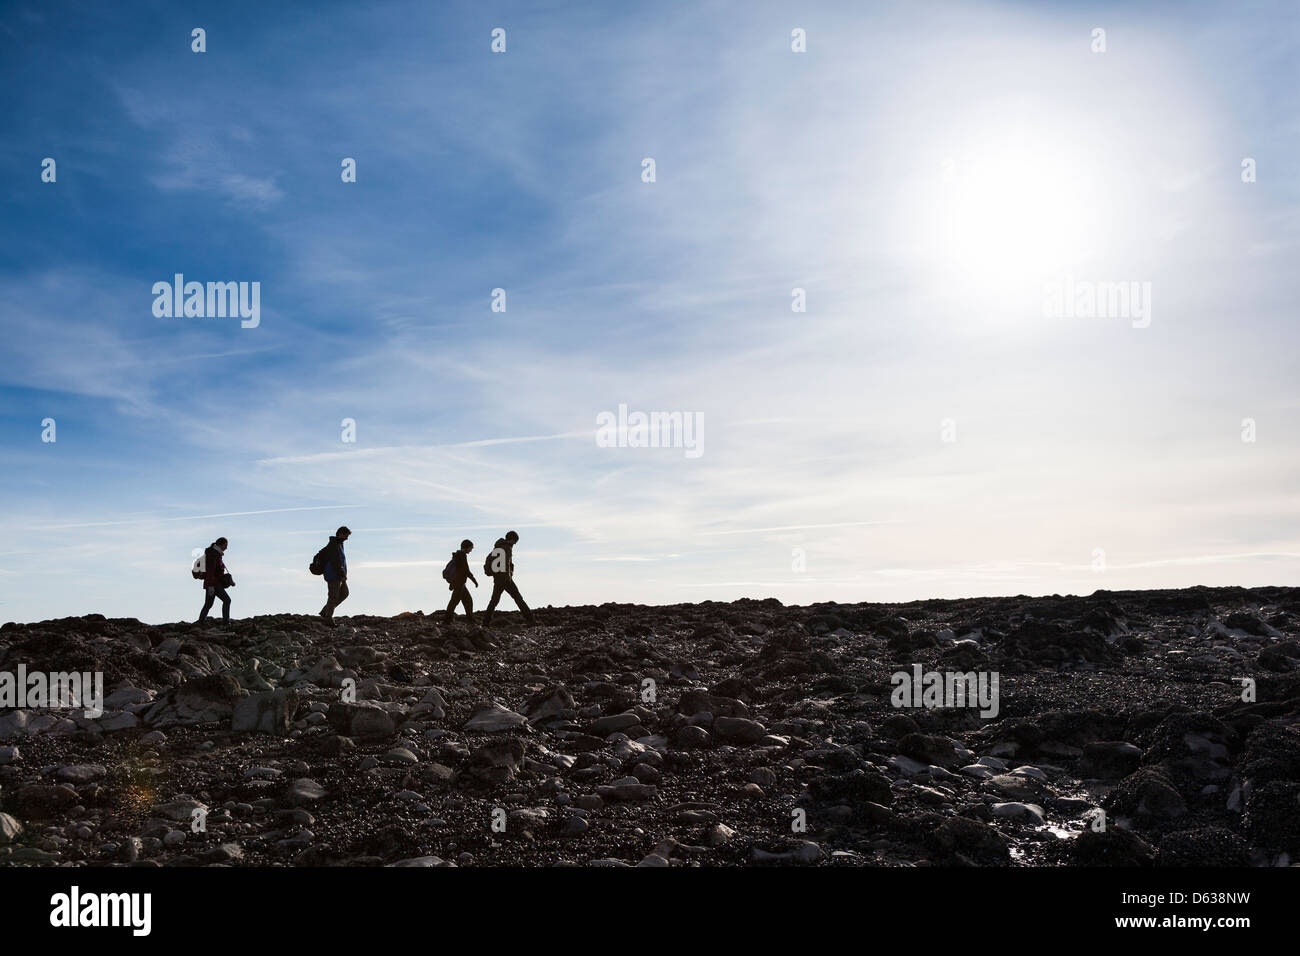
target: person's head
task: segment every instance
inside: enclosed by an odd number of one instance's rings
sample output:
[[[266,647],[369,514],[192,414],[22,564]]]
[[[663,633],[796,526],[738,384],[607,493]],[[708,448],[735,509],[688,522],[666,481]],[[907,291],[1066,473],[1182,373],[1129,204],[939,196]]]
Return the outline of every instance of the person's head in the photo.
[[[351,535],[350,529],[345,526],[340,526],[336,532],[336,537],[341,540],[347,540]]]
[[[470,539],[466,539],[461,542],[461,550],[467,553],[473,550],[473,543]]]
[[[505,538],[512,546],[518,542],[519,536],[516,531],[511,530],[506,533]]]
[[[224,537],[220,537],[215,540],[214,544],[220,549],[224,551],[228,546],[228,540]]]

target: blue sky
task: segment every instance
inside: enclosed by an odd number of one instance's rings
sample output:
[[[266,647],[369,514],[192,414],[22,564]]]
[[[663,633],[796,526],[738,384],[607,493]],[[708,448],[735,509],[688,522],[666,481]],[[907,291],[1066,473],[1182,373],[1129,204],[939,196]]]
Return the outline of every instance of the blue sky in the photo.
[[[774,597],[797,603],[1225,584],[1292,584],[1300,561],[1295,363],[1300,183],[1296,14],[1289,4],[670,3],[80,4],[9,2],[0,7],[0,335],[0,619],[27,620],[93,612],[158,621],[194,617],[201,593],[187,573],[192,549],[227,535],[236,615],[317,609],[323,588],[305,567],[332,527],[349,524],[353,613],[442,607],[440,568],[463,535],[485,548],[509,527],[519,529],[518,583],[533,605]],[[152,286],[180,271],[188,280],[261,282],[261,321],[154,317]],[[619,407],[702,416],[702,452],[597,445],[596,418]],[[1066,277],[1083,282],[1149,282],[1151,318],[1046,316],[1043,289]],[[357,182],[340,181],[342,158],[357,160]],[[56,159],[57,181],[41,182],[43,158]],[[495,27],[506,29],[506,53],[489,49]],[[206,30],[206,53],[191,52],[193,28]],[[341,441],[343,418],[356,420],[356,443]],[[44,418],[56,419],[57,442],[41,441]],[[494,288],[506,289],[507,311],[490,310]],[[806,30],[807,52],[791,51],[793,29]],[[1241,182],[1245,157],[1256,160],[1257,182]],[[806,290],[807,311],[790,310],[794,288]]]

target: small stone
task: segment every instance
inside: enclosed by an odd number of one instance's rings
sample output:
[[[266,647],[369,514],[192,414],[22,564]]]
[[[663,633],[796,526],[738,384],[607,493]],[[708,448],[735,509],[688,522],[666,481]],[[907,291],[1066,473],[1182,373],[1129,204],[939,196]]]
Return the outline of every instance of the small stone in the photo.
[[[518,728],[527,722],[527,718],[496,703],[492,703],[475,713],[462,729],[466,732],[494,733]]]
[[[188,797],[182,797],[173,801],[155,807],[153,812],[167,819],[177,822],[189,823],[193,819],[195,810],[207,811],[207,805]]]
[[[641,783],[633,777],[628,777],[614,781],[611,785],[597,787],[597,795],[606,800],[629,801],[641,801],[654,798],[658,792],[657,786]]]
[[[624,730],[638,725],[641,719],[636,713],[629,712],[599,718],[591,724],[589,732],[595,735],[603,737],[615,732]]]
[[[747,780],[762,787],[770,787],[775,786],[778,781],[776,773],[768,768],[755,768],[747,775]]]
[[[716,717],[713,723],[713,732],[717,737],[731,743],[744,744],[753,744],[761,740],[767,733],[766,729],[761,723],[747,718],[731,717]]]
[[[292,782],[288,792],[288,799],[295,804],[309,804],[317,802],[326,796],[327,791],[318,783],[308,778],[301,778]]]
[[[711,847],[718,847],[724,845],[729,842],[734,838],[736,831],[722,823],[718,823],[711,827],[704,833],[703,840],[704,845]]]
[[[80,785],[101,779],[108,773],[104,765],[94,764],[80,764],[60,767],[55,774],[57,780],[75,785]]]
[[[574,815],[568,815],[561,825],[560,834],[563,837],[577,837],[587,832],[589,828],[588,822],[580,816]]]
[[[1030,804],[1019,802],[1006,802],[1002,803],[995,803],[992,808],[993,816],[1021,820],[1039,825],[1045,824],[1045,815],[1042,807],[1035,804]]]

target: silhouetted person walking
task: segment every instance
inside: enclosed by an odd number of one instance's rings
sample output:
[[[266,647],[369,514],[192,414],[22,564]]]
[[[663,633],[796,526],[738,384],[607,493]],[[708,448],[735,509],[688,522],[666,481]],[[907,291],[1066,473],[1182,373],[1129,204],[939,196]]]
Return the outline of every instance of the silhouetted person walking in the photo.
[[[514,567],[513,560],[513,547],[519,540],[518,533],[509,530],[504,538],[497,539],[493,551],[489,553],[484,565],[484,571],[494,578],[493,592],[483,618],[483,626],[490,626],[492,615],[503,593],[508,593],[518,606],[528,624],[536,623],[534,618],[513,580]]]
[[[197,622],[202,623],[206,620],[215,600],[219,598],[222,603],[222,623],[229,623],[231,599],[226,589],[235,585],[224,564],[224,553],[228,546],[227,538],[219,537],[205,549],[203,575],[202,580],[205,593],[205,600]]]
[[[317,556],[316,561],[320,562],[322,573],[327,584],[327,602],[319,613],[323,620],[332,627],[334,610],[349,596],[346,559],[344,551],[344,543],[351,535],[350,529],[344,526],[337,529],[336,534],[330,538],[328,543]]]
[[[444,625],[452,624],[455,607],[459,604],[463,605],[468,623],[473,624],[473,604],[471,595],[465,585],[467,580],[472,581],[477,588],[479,584],[470,571],[468,555],[473,549],[473,542],[466,538],[461,543],[460,549],[452,554],[451,560],[444,570],[443,576],[447,580],[452,593],[443,620]]]

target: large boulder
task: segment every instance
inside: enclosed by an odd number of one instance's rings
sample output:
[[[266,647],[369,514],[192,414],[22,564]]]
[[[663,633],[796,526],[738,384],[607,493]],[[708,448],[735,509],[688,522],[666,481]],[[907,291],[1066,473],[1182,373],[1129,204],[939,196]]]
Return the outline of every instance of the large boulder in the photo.
[[[240,701],[234,708],[231,726],[232,731],[238,733],[258,733],[283,736],[288,733],[299,705],[299,696],[294,690],[281,689],[251,695]]]
[[[237,680],[229,674],[213,674],[188,679],[174,693],[172,701],[178,717],[187,722],[204,723],[227,719],[232,715],[235,704],[242,698],[243,692]]]
[[[1131,743],[1123,741],[1098,741],[1084,745],[1080,768],[1080,774],[1085,777],[1109,780],[1123,778],[1136,770],[1140,764],[1143,756],[1142,749]]]
[[[361,739],[374,739],[390,737],[395,731],[395,723],[391,715],[378,705],[370,702],[359,702],[353,703],[335,702],[330,704],[326,714],[328,723],[344,736]]]
[[[1286,781],[1300,781],[1300,724],[1284,720],[1268,720],[1254,728],[1247,737],[1242,758],[1242,776],[1254,786],[1277,780]]]
[[[1249,866],[1252,862],[1249,844],[1237,834],[1225,828],[1213,826],[1173,832],[1161,839],[1159,845],[1159,863],[1164,866],[1190,866],[1213,867]]]
[[[1169,774],[1157,767],[1143,767],[1126,778],[1103,799],[1103,806],[1112,814],[1129,816],[1148,824],[1167,824],[1186,815],[1188,811],[1183,798]]]
[[[1086,830],[1076,838],[1070,851],[1074,864],[1084,866],[1129,867],[1151,866],[1157,861],[1157,853],[1145,840],[1130,830],[1119,827],[1110,827],[1102,831]]]
[[[966,762],[964,754],[959,754],[956,746],[952,740],[943,736],[918,733],[908,733],[899,740],[898,746],[901,753],[930,765],[935,765],[950,769],[959,767]]]
[[[986,865],[1006,862],[1010,859],[1009,843],[996,829],[980,821],[958,816],[948,818],[927,833],[927,842],[938,849],[957,857],[959,861]]]
[[[1147,736],[1148,745],[1142,761],[1147,765],[1160,765],[1187,796],[1199,792],[1206,783],[1222,783],[1230,777],[1233,771],[1231,752],[1237,742],[1235,732],[1216,718],[1208,714],[1195,712],[1174,712],[1165,717]]]
[[[491,702],[480,707],[462,729],[466,732],[492,733],[505,731],[518,728],[527,723],[527,718],[495,702]]]
[[[761,723],[747,718],[718,716],[714,719],[712,727],[714,736],[726,742],[737,744],[755,744],[767,735],[767,730]]]
[[[15,812],[19,817],[29,820],[43,820],[57,817],[81,801],[77,791],[65,785],[30,784],[17,790],[6,802],[6,808]]]
[[[1256,845],[1272,850],[1284,851],[1292,855],[1300,854],[1300,782],[1274,780],[1252,789],[1246,804],[1243,825],[1247,835]]]

